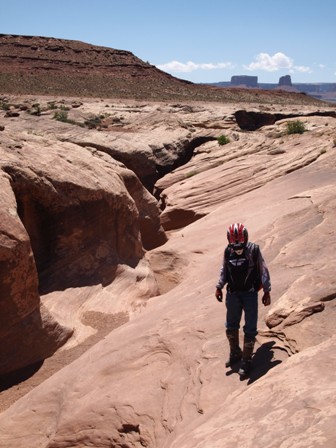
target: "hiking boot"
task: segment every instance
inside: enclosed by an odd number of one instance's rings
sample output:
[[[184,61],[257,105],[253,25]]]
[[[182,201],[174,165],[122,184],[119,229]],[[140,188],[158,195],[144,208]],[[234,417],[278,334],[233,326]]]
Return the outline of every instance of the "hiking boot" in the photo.
[[[245,333],[244,337],[243,350],[243,356],[242,356],[244,360],[251,360],[253,353],[255,342],[255,336],[246,335]]]
[[[239,369],[238,373],[242,378],[249,376],[251,369],[251,359],[243,359],[243,360]]]
[[[240,361],[242,357],[242,351],[240,347],[239,346],[239,330],[237,329],[232,330],[227,328],[226,332],[227,338],[229,342],[230,350],[230,354],[229,358],[225,364],[227,368],[228,367],[229,367],[236,363]]]
[[[234,352],[230,352],[230,355],[228,360],[226,361],[225,365],[226,367],[230,367],[239,362],[242,358],[242,351],[239,349]]]

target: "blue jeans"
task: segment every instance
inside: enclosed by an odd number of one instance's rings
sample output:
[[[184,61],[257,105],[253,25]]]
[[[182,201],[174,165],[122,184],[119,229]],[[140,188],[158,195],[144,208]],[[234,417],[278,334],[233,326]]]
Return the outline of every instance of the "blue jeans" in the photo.
[[[226,328],[229,330],[235,330],[240,328],[240,322],[242,317],[242,313],[244,310],[245,324],[243,328],[244,334],[251,337],[255,337],[257,334],[258,306],[258,291],[237,291],[231,293],[227,291],[226,298],[226,306],[227,310],[226,321]]]

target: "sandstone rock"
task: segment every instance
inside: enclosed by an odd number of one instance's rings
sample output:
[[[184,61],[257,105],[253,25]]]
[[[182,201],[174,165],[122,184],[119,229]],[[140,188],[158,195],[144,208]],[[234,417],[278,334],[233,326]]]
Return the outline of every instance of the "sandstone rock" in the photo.
[[[90,151],[65,143],[60,147],[51,141],[47,142],[39,137],[31,136],[25,139],[24,145],[17,145],[10,131],[4,135],[1,150],[1,158],[4,210],[0,232],[3,242],[1,248],[2,255],[1,288],[3,312],[2,337],[3,344],[11,340],[11,356],[4,352],[6,359],[2,364],[2,373],[19,368],[48,356],[67,340],[73,331],[64,327],[62,336],[61,327],[46,318],[47,311],[41,321],[39,308],[40,304],[39,293],[47,293],[96,284],[107,286],[115,279],[118,265],[125,265],[135,269],[144,254],[144,248],[149,249],[165,243],[166,237],[160,225],[158,206],[153,197],[147,192],[133,173],[104,154],[94,156]],[[44,344],[38,344],[35,339],[42,340]],[[34,349],[26,350],[34,343]],[[138,274],[142,271],[139,264]],[[20,355],[21,351],[27,355]]]
[[[167,242],[146,252],[141,248],[139,205],[145,203],[143,219],[155,205],[138,190],[138,181],[121,163],[114,162],[107,151],[59,141],[62,127],[55,126],[53,136],[49,123],[33,129],[42,135],[21,134],[23,148],[16,148],[19,132],[14,132],[15,120],[11,121],[2,141],[4,168],[15,179],[13,167],[8,171],[9,161],[15,162],[18,185],[24,185],[24,178],[34,182],[33,196],[41,200],[41,190],[55,187],[53,209],[59,202],[56,193],[62,193],[63,203],[72,205],[78,195],[85,211],[87,197],[98,201],[118,190],[128,208],[127,217],[137,224],[128,231],[138,236],[129,248],[140,248],[139,261],[135,267],[125,264],[116,266],[114,282],[91,284],[50,293],[41,297],[45,306],[63,325],[72,319],[76,334],[62,350],[65,354],[76,338],[88,343],[87,331],[95,332],[94,324],[88,326],[89,316],[129,310],[130,320],[112,331],[82,355],[36,387],[0,414],[0,444],[7,448],[29,446],[53,447],[116,446],[191,447],[208,445],[221,447],[228,442],[254,448],[260,443],[267,448],[281,445],[298,448],[304,445],[334,447],[335,386],[332,367],[335,360],[335,293],[331,270],[335,261],[335,154],[332,144],[336,120],[330,116],[304,116],[307,131],[302,135],[283,135],[288,118],[253,132],[242,132],[235,123],[225,123],[227,135],[239,134],[222,148],[214,141],[203,142],[184,166],[176,168],[157,182],[157,191],[164,195],[165,205],[161,218],[177,209],[189,216],[203,214],[201,218],[182,228],[171,231]],[[248,382],[240,381],[235,372],[225,369],[228,347],[225,336],[225,307],[214,299],[214,291],[226,242],[226,227],[234,221],[245,222],[252,240],[260,245],[271,272],[272,284],[272,309],[260,308],[254,370]],[[190,133],[198,124],[215,138],[215,130],[208,126],[246,106],[205,106],[194,111],[165,105],[163,109],[180,118]],[[141,120],[137,117],[138,128],[132,127],[136,139],[154,144],[174,136],[170,129],[164,136],[143,136]],[[266,325],[271,315],[279,321],[269,329]],[[50,150],[41,161],[38,146]],[[294,109],[271,110],[275,113],[296,113]],[[117,131],[104,141],[118,140]],[[272,149],[281,147],[285,151],[274,154]],[[153,217],[153,234],[159,228]],[[156,122],[160,135],[165,128]],[[72,219],[72,228],[78,229],[76,220]]]
[[[3,173],[0,177],[1,193],[0,204],[1,221],[0,240],[0,308],[1,323],[0,340],[1,353],[0,364],[0,375],[41,360],[53,354],[73,333],[70,329],[60,326],[48,314],[46,310],[40,310],[40,301],[38,293],[38,280],[36,268],[28,234],[22,224],[18,216],[15,198],[11,188],[9,176]]]
[[[217,409],[211,420],[206,422],[186,435],[179,436],[170,447],[175,448],[199,448],[204,447],[204,439],[210,447],[220,447],[238,444],[247,448],[258,446],[268,448],[278,445],[297,447],[304,445],[309,446],[321,446],[332,448],[335,432],[332,423],[336,415],[335,410],[334,380],[331,367],[335,362],[335,337],[296,356],[288,360],[285,365],[273,370],[263,381],[240,393],[234,392],[223,400],[222,405]],[[320,371],[320,363],[326,366],[323,376]],[[317,378],[316,385],[312,388],[311,382],[312,378]]]
[[[240,131],[238,140],[231,139],[229,144],[221,146],[214,142],[208,142],[200,146],[189,163],[176,169],[158,181],[155,186],[161,193],[162,210],[161,221],[166,228],[178,228],[178,224],[173,224],[174,210],[184,210],[191,219],[194,213],[195,219],[216,209],[224,199],[217,199],[222,197],[226,200],[240,196],[244,192],[250,191],[284,174],[309,164],[318,159],[324,152],[324,148],[328,147],[332,133],[321,131],[327,119],[333,129],[334,118],[324,118],[319,115],[304,118],[310,131],[298,139],[296,135],[297,145],[293,146],[294,140],[286,134],[286,120],[279,120],[276,125],[263,127],[253,135]],[[320,124],[315,127],[311,126],[312,122]],[[311,137],[314,136],[314,144]]]

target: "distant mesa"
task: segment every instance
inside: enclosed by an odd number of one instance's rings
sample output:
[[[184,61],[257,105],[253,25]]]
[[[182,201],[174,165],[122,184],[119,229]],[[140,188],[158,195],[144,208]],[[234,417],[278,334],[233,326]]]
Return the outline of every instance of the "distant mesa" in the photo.
[[[253,76],[243,75],[241,76],[232,76],[231,79],[231,85],[234,86],[243,86],[250,87],[255,88],[253,87],[258,87],[258,78],[257,76]]]
[[[230,81],[226,82],[211,83],[212,86],[229,88],[236,87],[250,89],[275,90],[282,90],[297,93],[304,93],[315,98],[327,101],[336,102],[336,83],[294,83],[293,85],[290,75],[281,76],[278,83],[258,83],[258,76],[242,75],[233,75]]]

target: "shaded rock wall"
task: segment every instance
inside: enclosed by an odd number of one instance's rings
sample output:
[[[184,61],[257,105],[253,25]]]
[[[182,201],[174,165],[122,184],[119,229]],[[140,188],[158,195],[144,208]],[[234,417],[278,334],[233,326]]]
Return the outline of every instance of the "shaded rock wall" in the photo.
[[[254,131],[264,126],[275,124],[279,120],[299,117],[303,118],[305,116],[309,117],[310,116],[328,116],[336,118],[336,112],[332,110],[328,111],[318,111],[305,114],[295,113],[288,114],[280,113],[272,113],[249,111],[243,110],[239,110],[234,113],[237,123],[241,129],[249,131]]]
[[[38,277],[29,237],[17,214],[15,198],[10,186],[8,176],[0,174],[1,195],[0,220],[1,224],[0,237],[0,374],[31,364],[53,354],[72,334],[72,330],[61,326],[52,318],[44,308],[40,310],[40,300],[38,292]]]

